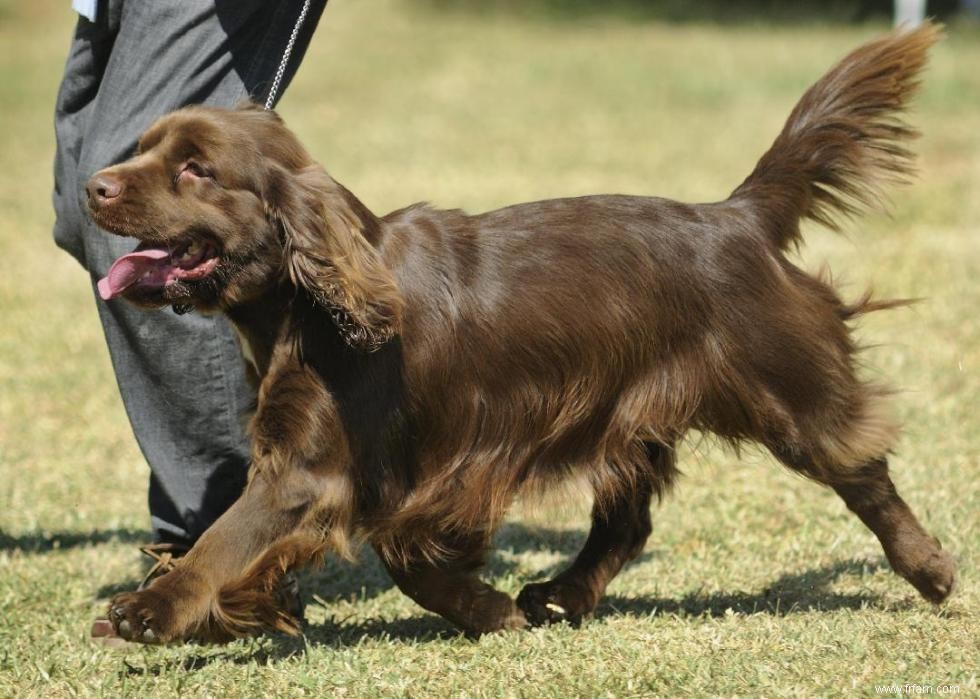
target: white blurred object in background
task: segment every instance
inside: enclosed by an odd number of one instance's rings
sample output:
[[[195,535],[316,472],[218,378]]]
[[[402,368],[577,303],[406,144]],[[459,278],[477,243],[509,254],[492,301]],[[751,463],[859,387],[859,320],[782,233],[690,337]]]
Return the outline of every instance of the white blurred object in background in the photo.
[[[894,20],[895,26],[900,26],[906,23],[910,28],[917,26],[922,23],[925,17],[926,7],[926,0],[894,0]]]

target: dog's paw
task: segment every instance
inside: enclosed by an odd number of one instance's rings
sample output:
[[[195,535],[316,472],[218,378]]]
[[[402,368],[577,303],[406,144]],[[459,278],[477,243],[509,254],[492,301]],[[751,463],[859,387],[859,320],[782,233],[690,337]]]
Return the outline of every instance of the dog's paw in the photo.
[[[550,581],[542,583],[534,583],[526,585],[519,594],[516,601],[517,606],[524,614],[530,625],[537,626],[565,622],[575,625],[579,624],[583,617],[591,613],[597,601],[591,591],[577,585],[556,581]]]
[[[110,603],[108,611],[108,619],[117,635],[128,641],[147,644],[159,644],[169,642],[177,637],[174,627],[173,603],[163,595],[152,589],[146,589],[141,591],[118,594]]]
[[[940,548],[937,541],[937,547],[912,565],[907,566],[906,570],[900,572],[919,592],[925,599],[935,604],[940,604],[946,600],[955,588],[956,580],[956,569],[954,561],[951,555]]]

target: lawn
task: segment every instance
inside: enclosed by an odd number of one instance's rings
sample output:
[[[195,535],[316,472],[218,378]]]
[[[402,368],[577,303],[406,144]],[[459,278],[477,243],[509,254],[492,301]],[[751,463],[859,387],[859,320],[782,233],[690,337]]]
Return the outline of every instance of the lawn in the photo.
[[[959,561],[960,588],[944,608],[932,608],[889,571],[877,543],[833,494],[782,470],[761,450],[735,455],[693,435],[680,454],[685,476],[675,494],[655,510],[653,534],[643,555],[613,583],[596,616],[578,628],[563,626],[469,640],[398,593],[368,551],[356,567],[336,561],[303,576],[309,619],[302,639],[273,636],[216,647],[190,646],[113,651],[88,644],[86,635],[100,598],[135,585],[144,567],[135,546],[148,538],[145,464],[132,439],[111,372],[87,275],[51,242],[52,105],[73,22],[67,0],[0,1],[0,444],[0,696],[37,696],[574,696],[875,694],[875,684],[956,685],[963,696],[978,693],[980,446],[980,102],[980,30],[956,25],[935,53],[912,118],[922,131],[919,180],[894,192],[890,214],[869,214],[838,236],[810,226],[799,264],[812,271],[829,262],[850,297],[871,283],[882,296],[922,297],[918,306],[869,316],[860,327],[868,373],[901,387],[894,404],[907,427],[892,463],[895,481],[915,511]],[[522,200],[600,192],[643,193],[696,201],[722,198],[748,174],[803,90],[846,51],[886,28],[883,24],[658,22],[655,16],[591,13],[562,18],[549,13],[474,13],[411,0],[334,1],[280,112],[333,174],[379,213],[422,199],[475,212]],[[560,567],[584,540],[587,504],[518,509],[499,535],[486,575],[511,594]]]

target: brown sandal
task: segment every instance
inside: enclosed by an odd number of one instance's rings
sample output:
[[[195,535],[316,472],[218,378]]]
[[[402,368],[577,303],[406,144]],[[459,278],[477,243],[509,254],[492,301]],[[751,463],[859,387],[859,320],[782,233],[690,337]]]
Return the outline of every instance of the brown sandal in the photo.
[[[156,578],[168,573],[174,569],[178,561],[187,553],[188,549],[181,546],[169,543],[156,543],[144,545],[139,547],[140,552],[154,560],[136,590],[143,590]]]

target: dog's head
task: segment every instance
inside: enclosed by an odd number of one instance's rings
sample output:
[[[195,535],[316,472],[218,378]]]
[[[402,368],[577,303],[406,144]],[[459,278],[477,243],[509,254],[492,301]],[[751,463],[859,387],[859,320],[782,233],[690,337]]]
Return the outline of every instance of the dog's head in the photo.
[[[372,349],[396,333],[402,301],[391,275],[372,244],[378,240],[380,222],[353,195],[326,174],[275,114],[248,104],[236,110],[191,107],[163,116],[143,134],[134,158],[95,173],[87,184],[89,210],[96,224],[113,233],[139,240],[136,250],[118,259],[97,286],[103,299],[122,297],[141,306],[228,310],[246,304],[275,289],[305,294],[329,311],[350,344]]]

